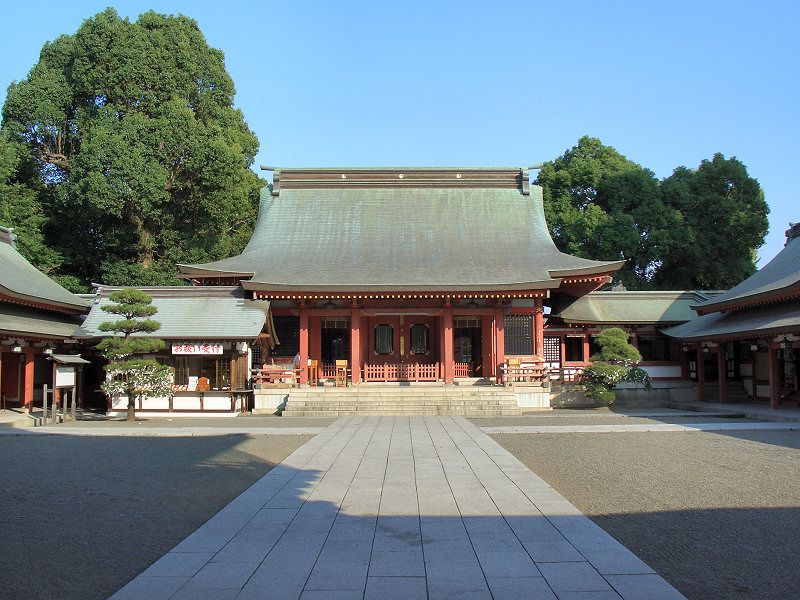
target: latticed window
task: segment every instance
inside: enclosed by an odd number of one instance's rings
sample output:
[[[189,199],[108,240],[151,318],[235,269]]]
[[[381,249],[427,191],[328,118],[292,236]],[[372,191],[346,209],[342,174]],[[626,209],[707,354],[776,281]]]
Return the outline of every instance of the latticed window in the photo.
[[[529,314],[513,314],[504,316],[505,348],[505,355],[529,355],[533,354],[533,315]]]
[[[561,362],[561,344],[560,337],[546,336],[543,341],[544,359],[545,362],[553,362],[557,363]]]
[[[299,351],[299,317],[293,316],[275,316],[274,321],[276,337],[280,342],[270,352],[271,356],[278,357],[294,357]]]
[[[392,353],[393,345],[393,326],[386,324],[380,324],[375,326],[375,353],[379,355],[389,355]]]
[[[427,325],[421,324],[415,324],[410,327],[410,336],[411,344],[410,353],[416,355],[421,355],[428,354],[429,350],[429,329]]]

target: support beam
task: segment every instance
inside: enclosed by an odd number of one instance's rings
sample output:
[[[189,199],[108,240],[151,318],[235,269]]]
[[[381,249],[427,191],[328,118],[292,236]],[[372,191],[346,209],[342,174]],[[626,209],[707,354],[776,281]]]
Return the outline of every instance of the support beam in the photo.
[[[698,345],[696,350],[697,354],[697,377],[698,383],[699,399],[701,402],[706,400],[705,373],[705,354],[701,345]]]
[[[25,410],[30,411],[33,406],[34,376],[34,355],[32,350],[25,350],[24,375],[24,388],[23,405]]]
[[[727,369],[726,361],[725,346],[722,344],[718,347],[717,358],[719,392],[719,403],[726,403],[726,367]]]
[[[309,341],[309,315],[305,308],[301,307],[299,310],[299,343],[300,365],[300,372],[299,383],[304,386],[308,380]]]
[[[586,332],[583,339],[583,361],[586,363],[590,362],[590,356],[591,352],[590,345],[590,333]]]
[[[536,298],[535,301],[534,324],[534,354],[543,360],[544,350],[544,330],[543,332],[544,321],[543,300],[540,298]]]
[[[358,385],[361,381],[362,352],[361,354],[362,344],[361,311],[354,306],[351,310],[350,321],[350,331],[351,335],[350,352],[351,382]]]
[[[497,384],[502,384],[502,371],[501,367],[505,362],[504,320],[504,308],[500,306],[496,308],[494,320],[495,324],[495,338],[494,342],[495,350],[495,376]]]
[[[685,380],[689,380],[689,367],[688,350],[681,349],[681,379]]]
[[[483,316],[481,322],[481,376],[485,378],[494,376],[493,363],[494,365],[493,326],[493,318],[487,316]]]
[[[443,364],[444,380],[445,384],[452,384],[454,380],[454,347],[453,324],[453,307],[446,304],[443,310],[442,321],[443,346],[444,350],[443,355]]]
[[[769,379],[770,401],[770,408],[775,409],[779,407],[780,401],[780,364],[778,356],[778,350],[771,345],[767,349],[769,361]]]

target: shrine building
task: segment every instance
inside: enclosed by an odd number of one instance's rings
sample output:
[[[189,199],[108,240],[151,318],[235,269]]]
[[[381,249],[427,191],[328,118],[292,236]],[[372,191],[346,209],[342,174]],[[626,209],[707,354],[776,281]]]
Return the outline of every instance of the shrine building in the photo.
[[[336,360],[347,360],[349,383],[435,381],[451,384],[455,379],[476,377],[498,381],[509,356],[529,364],[544,364],[544,306],[567,303],[607,284],[624,262],[594,261],[566,254],[556,248],[545,221],[541,187],[530,185],[527,168],[329,168],[275,170],[272,187],[262,191],[260,211],[252,239],[240,255],[211,263],[178,265],[182,275],[196,286],[240,285],[252,299],[269,300],[278,345],[265,349],[258,360],[291,360],[299,353],[300,365],[319,364],[321,377],[332,377]],[[304,368],[300,371],[300,384],[306,384],[310,372]]]

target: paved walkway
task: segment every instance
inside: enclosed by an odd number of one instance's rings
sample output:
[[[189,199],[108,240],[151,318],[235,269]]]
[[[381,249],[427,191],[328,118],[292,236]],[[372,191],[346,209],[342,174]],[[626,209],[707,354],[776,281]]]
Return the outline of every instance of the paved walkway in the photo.
[[[343,417],[305,444],[115,595],[113,599],[303,599],[520,599],[677,599],[683,597],[639,559],[593,523],[503,448],[462,417]]]
[[[748,418],[769,421],[792,421],[796,422],[800,421],[800,408],[783,406],[772,410],[766,402],[726,403],[702,402],[693,402],[691,403],[670,403],[670,407],[680,410],[693,410],[716,413],[723,412],[736,412],[744,414]]]
[[[508,433],[536,433],[540,434],[559,433],[614,433],[629,432],[633,433],[648,432],[703,432],[726,431],[791,431],[800,430],[800,423],[762,422],[742,422],[724,423],[713,422],[709,423],[696,423],[674,424],[664,423],[630,424],[576,425],[525,425],[503,426],[483,426],[478,428],[485,433],[493,434]]]
[[[108,437],[113,436],[152,437],[196,437],[230,435],[315,435],[324,431],[324,427],[230,427],[226,426],[204,427],[161,427],[157,428],[129,426],[88,427],[72,426],[59,424],[52,426],[20,428],[8,428],[0,429],[0,436],[39,435],[63,435]]]

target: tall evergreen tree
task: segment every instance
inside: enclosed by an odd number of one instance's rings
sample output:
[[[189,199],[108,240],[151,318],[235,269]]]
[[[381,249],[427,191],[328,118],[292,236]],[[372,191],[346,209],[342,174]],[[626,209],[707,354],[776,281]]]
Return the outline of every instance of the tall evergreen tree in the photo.
[[[60,272],[78,277],[85,284],[92,280],[121,285],[175,283],[175,263],[213,260],[238,253],[249,238],[257,211],[258,192],[263,182],[250,168],[259,144],[239,111],[233,107],[234,85],[225,68],[223,52],[209,47],[195,21],[184,16],[167,16],[148,11],[133,22],[122,18],[111,8],[84,22],[74,35],[63,35],[43,47],[39,60],[25,80],[11,84],[3,110],[2,129],[10,140],[24,145],[35,166],[35,177],[29,183],[47,220],[42,224],[51,249],[64,260]]]

